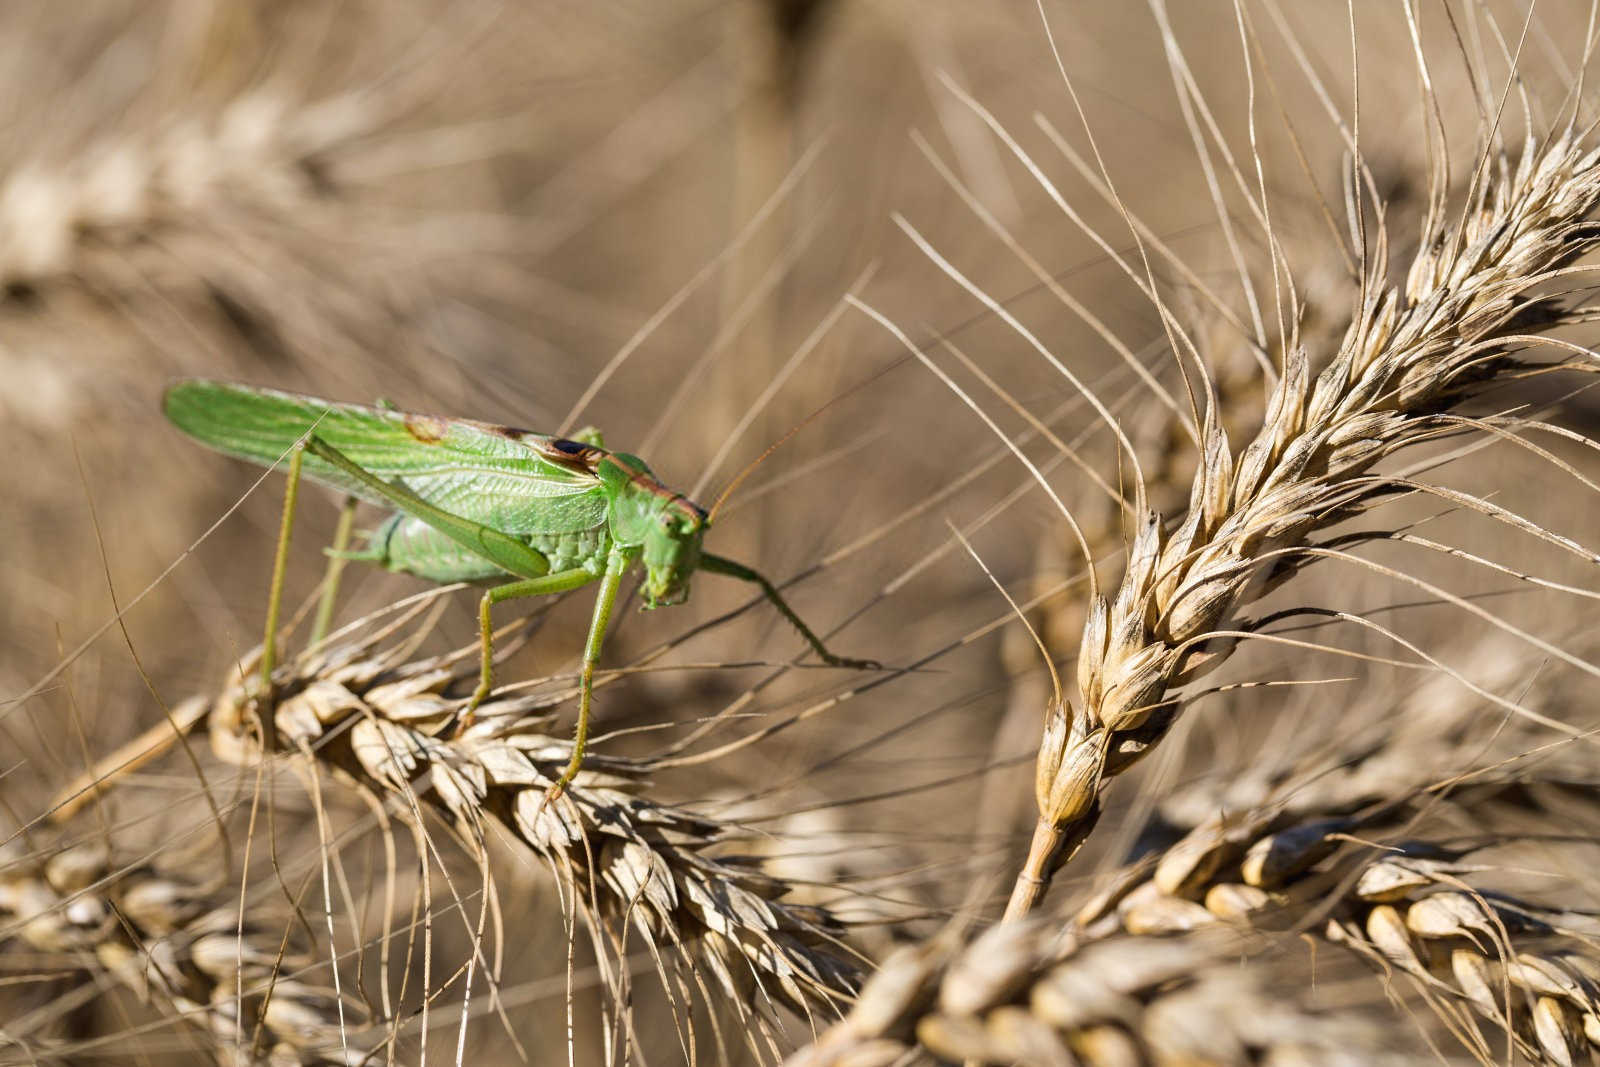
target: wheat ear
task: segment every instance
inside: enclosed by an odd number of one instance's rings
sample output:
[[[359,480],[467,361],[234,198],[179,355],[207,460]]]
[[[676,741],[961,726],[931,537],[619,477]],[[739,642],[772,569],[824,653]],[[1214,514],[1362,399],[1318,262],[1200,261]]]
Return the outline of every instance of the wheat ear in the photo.
[[[478,725],[460,733],[450,732],[471,693],[473,670],[465,653],[408,660],[412,637],[383,648],[390,626],[316,649],[279,668],[274,678],[278,701],[267,721],[256,722],[255,705],[240,684],[231,685],[213,705],[210,721],[212,749],[229,762],[251,763],[265,750],[305,754],[317,764],[414,820],[424,808],[443,816],[467,846],[486,863],[485,843],[495,827],[544,858],[594,929],[597,953],[624,951],[631,926],[655,954],[665,980],[674,964],[691,972],[708,971],[739,1014],[765,1017],[776,1003],[801,1013],[830,1013],[855,990],[859,966],[839,944],[841,925],[823,908],[784,905],[789,886],[744,858],[716,855],[715,848],[743,837],[741,828],[649,800],[645,765],[601,754],[592,755],[561,799],[545,800],[570,754],[570,741],[541,732],[552,723],[541,698],[496,693],[478,709]],[[607,981],[626,981],[615,967]]]
[[[134,245],[174,228],[194,225],[195,218],[242,206],[282,213],[321,195],[325,178],[319,160],[323,154],[366,131],[366,108],[355,96],[297,108],[275,91],[261,89],[236,98],[212,120],[183,122],[142,138],[124,137],[89,147],[80,157],[58,167],[36,162],[15,167],[0,185],[0,280],[11,285],[36,285],[82,271],[85,259],[96,245]]]
[[[1528,290],[1561,279],[1566,267],[1594,244],[1589,218],[1600,199],[1600,155],[1563,135],[1542,146],[1530,142],[1518,165],[1502,160],[1498,178],[1477,183],[1457,226],[1441,215],[1433,220],[1402,288],[1384,289],[1385,245],[1378,243],[1357,313],[1340,347],[1314,379],[1311,354],[1292,340],[1259,433],[1236,457],[1210,406],[1202,428],[1202,458],[1185,518],[1171,529],[1153,512],[1139,516],[1119,589],[1090,603],[1077,666],[1079,702],[1050,707],[1037,763],[1036,794],[1040,815],[1032,847],[1006,913],[1014,918],[1034,906],[1056,868],[1094,824],[1105,785],[1158,745],[1182,708],[1175,690],[1215,667],[1229,654],[1240,634],[1219,632],[1229,614],[1313,559],[1337,554],[1309,545],[1310,534],[1363,511],[1388,495],[1427,487],[1372,469],[1388,455],[1469,427],[1501,433],[1501,421],[1452,412],[1499,380],[1552,367],[1526,358],[1525,346],[1556,345],[1555,364],[1587,369],[1588,351],[1550,338],[1548,330],[1572,320],[1556,297],[1530,298]],[[1592,561],[1593,554],[1480,500],[1452,492],[1451,500],[1553,541]]]
[[[1327,811],[1289,816],[1282,801],[1249,811],[1219,813],[1161,852],[1124,871],[1076,915],[1086,936],[1105,936],[1112,931],[1150,937],[1225,925],[1273,932],[1310,926],[1332,942],[1345,944],[1383,973],[1405,975],[1474,1054],[1493,1059],[1493,1039],[1482,1034],[1463,1013],[1475,1012],[1502,1029],[1521,1055],[1552,1064],[1570,1064],[1588,1039],[1600,1045],[1600,957],[1592,950],[1600,915],[1493,890],[1479,880],[1502,870],[1493,853],[1516,843],[1516,835],[1488,832],[1464,841],[1417,832],[1410,827],[1436,798],[1426,793],[1354,811],[1332,804]],[[1484,798],[1473,788],[1454,799],[1477,819],[1493,811],[1496,787]]]
[[[145,1001],[160,1004],[174,1019],[206,1030],[220,1063],[286,1063],[348,1067],[364,1062],[375,1046],[361,1004],[309,979],[318,965],[304,952],[288,951],[282,934],[251,918],[240,919],[236,900],[175,873],[144,865],[119,867],[103,847],[78,845],[61,849],[45,860],[13,862],[0,876],[0,914],[6,934],[72,971],[91,961]],[[40,1061],[52,1050],[42,1045],[32,1050]],[[9,1038],[25,1040],[7,1026]]]
[[[1344,704],[1345,721],[1328,745],[1280,760],[1256,758],[1219,793],[1208,778],[1166,796],[1161,805],[1170,822],[1206,812],[1184,835],[1112,876],[1075,917],[1084,936],[1164,934],[1215,926],[1246,928],[1261,933],[1303,929],[1348,946],[1387,977],[1406,977],[1475,1058],[1492,1062],[1501,1044],[1538,1063],[1571,1064],[1588,1041],[1600,1044],[1600,955],[1595,951],[1600,915],[1562,904],[1580,898],[1554,870],[1538,878],[1538,851],[1517,826],[1553,831],[1594,812],[1595,772],[1584,748],[1573,740],[1541,743],[1536,723],[1506,716],[1450,679],[1440,676],[1398,698],[1372,704],[1363,727],[1360,699]],[[1474,649],[1474,661],[1485,667],[1473,684],[1498,690],[1526,674],[1521,660],[1493,642]],[[1543,685],[1540,695],[1580,708],[1583,697]],[[1484,1035],[1470,1017],[1476,1013],[1505,1036]],[[1521,870],[1527,887],[1507,885],[1507,874]],[[1229,802],[1260,793],[1248,806]]]
[[[1393,1037],[1356,1011],[1319,1011],[1272,988],[1270,960],[1240,961],[1260,951],[1261,944],[1221,929],[1170,938],[1113,937],[1090,942],[1059,924],[1038,918],[995,926],[964,946],[953,936],[898,950],[869,981],[849,1015],[788,1061],[789,1067],[874,1067],[945,1062],[1103,1067],[1188,1063],[1291,1063],[1347,1065],[1403,1062]]]

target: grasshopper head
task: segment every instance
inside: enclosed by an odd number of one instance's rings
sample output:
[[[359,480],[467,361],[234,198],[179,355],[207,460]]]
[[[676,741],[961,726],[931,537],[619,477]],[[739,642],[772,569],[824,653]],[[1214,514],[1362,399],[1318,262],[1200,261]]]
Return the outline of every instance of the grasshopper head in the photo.
[[[702,539],[705,527],[705,512],[683,496],[674,496],[663,503],[645,534],[642,545],[642,556],[646,572],[643,596],[645,609],[680,604],[688,599],[690,577],[699,564]]]
[[[595,472],[610,490],[610,521],[612,537],[621,545],[638,548],[646,571],[643,595],[645,609],[682,604],[689,596],[689,579],[700,562],[701,542],[706,524],[706,512],[693,502],[661,485],[640,458],[624,453],[611,453],[598,464]]]

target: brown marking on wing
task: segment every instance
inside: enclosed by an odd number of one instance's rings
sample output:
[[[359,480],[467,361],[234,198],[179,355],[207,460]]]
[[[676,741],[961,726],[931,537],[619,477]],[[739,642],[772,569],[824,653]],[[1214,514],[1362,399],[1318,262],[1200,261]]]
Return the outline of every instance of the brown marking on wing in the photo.
[[[502,424],[476,423],[477,427],[486,432],[520,442],[526,443],[526,438],[542,436],[537,434],[533,431]]]
[[[627,464],[613,455],[613,460],[628,471],[630,484],[669,501],[681,500],[698,511],[698,506],[680,494],[666,486],[647,470]]]
[[[538,451],[541,457],[552,463],[591,474],[595,473],[600,460],[610,454],[606,450],[564,438],[553,438],[524,431],[516,431],[526,435],[522,442]]]
[[[408,414],[404,416],[404,428],[417,441],[424,444],[435,444],[443,440],[448,428],[447,420],[434,416]]]

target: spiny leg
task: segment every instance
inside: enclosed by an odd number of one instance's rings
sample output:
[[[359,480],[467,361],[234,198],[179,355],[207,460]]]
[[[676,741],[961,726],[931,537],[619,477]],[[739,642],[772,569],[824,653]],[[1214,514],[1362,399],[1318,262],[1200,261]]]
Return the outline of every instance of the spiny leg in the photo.
[[[480,676],[479,683],[462,714],[459,729],[465,729],[473,724],[475,710],[489,694],[492,687],[493,659],[493,638],[492,605],[504,601],[565,592],[593,581],[597,576],[589,570],[577,568],[496,586],[486,591],[480,601],[479,610],[480,636]]]
[[[329,559],[318,609],[310,636],[310,645],[315,646],[325,637],[332,619],[342,571],[350,556],[347,550],[352,530],[358,498],[354,496],[347,496],[341,510],[332,545],[328,552]]]
[[[304,455],[304,441],[295,445],[291,452],[280,529],[271,580],[260,673],[263,693],[270,704],[272,697],[272,673],[276,665],[276,643],[284,581]]]
[[[862,669],[878,669],[882,665],[876,661],[841,657],[829,652],[822,642],[788,605],[774,585],[757,571],[741,563],[709,553],[701,555],[700,566],[705,571],[722,574],[757,585],[766,597],[787,620],[798,630],[821,660],[829,666]]]

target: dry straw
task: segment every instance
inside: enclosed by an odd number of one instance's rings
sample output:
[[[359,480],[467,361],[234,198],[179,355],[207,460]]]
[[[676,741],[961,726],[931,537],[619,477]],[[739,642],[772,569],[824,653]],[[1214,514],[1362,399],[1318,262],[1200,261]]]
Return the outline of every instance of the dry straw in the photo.
[[[369,130],[371,109],[354,96],[314,106],[294,105],[280,92],[264,88],[239,96],[209,120],[189,120],[151,134],[106,140],[60,166],[31,161],[12,167],[0,186],[0,280],[7,285],[38,285],[77,274],[104,283],[116,275],[95,277],[96,266],[108,270],[115,261],[94,263],[97,249],[137,246],[172,231],[193,230],[208,221],[233,226],[252,214],[289,215],[326,193],[323,155]]]
[[[252,662],[241,663],[206,715],[212,750],[227,763],[254,769],[277,762],[345,783],[413,832],[420,855],[443,863],[427,827],[442,819],[468,851],[486,884],[480,908],[467,907],[457,882],[442,877],[475,932],[472,958],[454,972],[469,995],[487,984],[488,1010],[499,1011],[501,934],[484,931],[524,911],[505,897],[498,871],[507,840],[543,859],[556,881],[564,908],[585,920],[599,968],[629,1042],[634,955],[653,959],[691,1049],[696,1002],[710,1008],[721,1057],[741,1043],[761,1059],[777,1055],[776,1037],[791,1014],[828,1023],[854,995],[861,967],[841,941],[843,926],[825,907],[784,903],[792,887],[739,845],[751,835],[740,826],[650,800],[646,764],[595,754],[559,800],[546,800],[570,753],[570,739],[549,735],[548,698],[496,693],[481,706],[473,728],[455,729],[473,687],[475,648],[415,659],[432,621],[408,628],[432,595],[385,623],[365,619],[274,671],[275,703],[263,717]],[[359,1061],[372,1049],[426,1035],[440,1024],[429,1015],[444,988],[423,988],[421,1008],[393,1002],[385,961],[381,1003],[350,1004],[356,985],[335,966],[328,989],[308,985],[277,953],[268,930],[165,875],[139,868],[112,872],[100,851],[79,848],[44,863],[21,863],[0,886],[0,909],[14,921],[7,932],[38,949],[91,951],[102,969],[209,1031],[221,1058],[240,1045],[244,1062],[279,1051],[307,1063]],[[416,917],[398,931],[390,914],[371,944],[383,960],[431,959],[432,924]],[[421,905],[430,917],[438,906],[424,876]],[[315,786],[310,797],[324,811],[327,791]],[[108,782],[94,786],[94,799],[105,800]],[[353,946],[326,949],[342,959]]]
[[[1565,331],[1594,319],[1584,302],[1600,197],[1600,154],[1576,125],[1508,151],[1487,118],[1485,145],[1458,201],[1447,197],[1442,127],[1428,127],[1436,167],[1414,256],[1394,270],[1383,204],[1364,162],[1352,167],[1347,206],[1356,292],[1344,338],[1324,347],[1300,333],[1301,307],[1264,200],[1234,171],[1271,249],[1283,324],[1260,427],[1239,451],[1228,441],[1233,412],[1156,290],[1153,277],[1123,265],[1159,311],[1192,393],[1198,462],[1185,511],[1170,522],[1154,509],[1129,434],[1020,321],[903,223],[918,247],[1095,402],[1133,476],[1124,575],[1106,596],[1096,588],[1090,539],[1075,519],[1071,529],[1090,568],[1073,703],[1055,686],[1036,763],[1037,828],[1001,925],[970,942],[953,933],[886,963],[848,1019],[796,1059],[804,1064],[914,1062],[919,1056],[986,1062],[1255,1062],[1280,1056],[1269,1041],[1241,1042],[1222,1006],[1195,1028],[1209,1044],[1174,1052],[1161,1034],[1141,1037],[1134,1008],[1123,1005],[1124,1058],[1112,1060],[1041,1006],[1033,981],[1087,944],[1108,959],[1169,950],[1201,931],[1281,945],[1283,931],[1313,932],[1410,983],[1475,1059],[1573,1064],[1600,1042],[1600,961],[1592,950],[1600,919],[1562,891],[1550,899],[1497,888],[1515,834],[1487,829],[1472,838],[1426,823],[1441,806],[1479,821],[1520,809],[1523,789],[1592,787],[1592,777],[1485,770],[1466,755],[1484,737],[1464,724],[1529,724],[1588,743],[1577,728],[1446,671],[1484,699],[1447,730],[1431,715],[1389,713],[1438,732],[1388,738],[1377,758],[1338,753],[1335,772],[1297,764],[1245,806],[1198,802],[1196,825],[1179,840],[1128,868],[1068,922],[1026,921],[1059,869],[1096,829],[1108,783],[1158,747],[1196,691],[1191,688],[1248,638],[1280,639],[1240,613],[1320,559],[1366,570],[1472,615],[1545,657],[1593,677],[1600,669],[1462,596],[1351,552],[1363,542],[1388,536],[1527,586],[1593,595],[1401,530],[1333,529],[1398,496],[1430,497],[1438,510],[1468,512],[1592,566],[1600,555],[1491,499],[1429,480],[1428,472],[1492,442],[1511,445],[1591,491],[1595,484],[1536,440],[1538,433],[1591,452],[1594,443],[1548,420],[1510,386],[1555,371],[1593,372],[1594,354]],[[1282,612],[1349,620],[1415,654],[1405,666],[1441,669],[1440,661],[1375,622],[1303,602]],[[1015,140],[972,99],[957,91],[1073,221],[1086,226]],[[969,1001],[945,976],[952,957],[998,980]],[[1371,1062],[1355,1026],[1348,1046],[1295,1051],[1312,1062]],[[976,410],[978,405],[885,317],[863,305]],[[1201,980],[1204,963],[1162,975],[1180,987]],[[1426,457],[1401,470],[1386,460],[1429,445]],[[1115,984],[1109,976],[1081,985],[1086,1001]],[[1541,734],[1509,730],[1525,753]],[[1160,244],[1130,219],[1147,255]],[[1269,348],[1257,316],[1256,344]]]
[[[1593,317],[1576,302],[1600,204],[1600,156],[1575,129],[1504,152],[1497,117],[1459,203],[1447,200],[1443,173],[1432,174],[1422,232],[1401,284],[1366,163],[1353,165],[1348,206],[1356,293],[1344,338],[1324,344],[1311,337],[1262,193],[1234,172],[1274,257],[1285,335],[1270,341],[1246,279],[1254,339],[1206,368],[1156,291],[1154,268],[1128,271],[1157,308],[1195,397],[1188,412],[1141,372],[1160,400],[1120,424],[1094,400],[1132,467],[1136,491],[1100,526],[1131,529],[1120,585],[1067,609],[1082,621],[1074,702],[1056,688],[1037,758],[1035,840],[1002,923],[972,938],[958,930],[890,955],[845,1016],[793,1062],[813,1067],[959,1060],[1037,1064],[1368,1063],[1418,1052],[1363,1012],[1321,1006],[1285,989],[1306,984],[1301,942],[1336,943],[1427,1003],[1473,1057],[1570,1064],[1600,1041],[1600,920],[1571,896],[1501,889],[1512,831],[1446,832],[1438,813],[1471,822],[1524,815],[1541,789],[1592,791],[1592,779],[1549,764],[1487,763],[1476,725],[1499,713],[1573,732],[1479,686],[1485,702],[1444,723],[1423,708],[1396,705],[1393,722],[1427,727],[1312,760],[1257,767],[1230,791],[1173,793],[1160,806],[1179,832],[1057,917],[1024,917],[1096,825],[1109,784],[1163,742],[1202,678],[1256,632],[1241,611],[1318,559],[1365,567],[1470,613],[1589,676],[1600,670],[1468,601],[1350,554],[1367,532],[1317,537],[1396,495],[1427,495],[1592,564],[1593,552],[1491,501],[1425,479],[1452,447],[1506,441],[1590,489],[1596,486],[1525,436],[1534,424],[1593,448],[1523,407],[1486,415],[1501,386],[1556,369],[1590,370],[1591,354],[1560,333]],[[581,915],[615,1010],[601,1025],[635,1048],[631,975],[642,956],[659,971],[686,1059],[706,1055],[687,1031],[709,1014],[718,1055],[773,1057],[787,1011],[821,1027],[846,1008],[859,976],[832,912],[786,902],[792,886],[733,850],[744,828],[650,799],[650,763],[597,754],[558,802],[544,797],[570,753],[544,698],[503,691],[457,732],[472,670],[460,653],[419,659],[405,622],[358,626],[277,670],[270,710],[238,683],[207,704],[214,752],[238,767],[302,770],[325,817],[321,782],[330,775],[415,832],[423,876],[438,857],[426,828],[442,820],[476,861],[483,888],[476,915],[456,893],[474,943],[449,984],[465,1003],[457,1062],[465,1058],[466,1022],[502,1009],[497,939],[483,930],[504,923],[502,846],[539,857],[553,872],[569,917]],[[18,858],[0,878],[0,904],[12,942],[128,986],[211,1035],[219,1058],[345,1063],[431,1036],[432,987],[415,1003],[370,1005],[340,982],[366,944],[288,950],[262,917],[151,865],[122,866],[97,849],[70,848],[45,861]],[[122,275],[96,273],[186,227],[217,223],[194,279],[239,283],[269,308],[281,288],[292,335],[298,301],[324,299],[316,249],[277,248],[270,270],[240,273],[238,252],[215,238],[251,215],[299,219],[302,245],[363,220],[336,203],[312,220],[327,177],[321,157],[377,125],[365,110],[296,113],[265,92],[240,99],[214,122],[159,130],[50,173],[18,167],[0,185],[0,277],[27,285],[67,275],[113,290]],[[1240,395],[1265,391],[1265,414],[1246,447],[1232,447]],[[1077,223],[1079,218],[1008,135],[969,98],[971,108]],[[1205,283],[1130,218],[1143,247],[1200,292]],[[1412,543],[1523,582],[1553,584],[1412,536]],[[324,346],[323,316],[303,317],[293,349]],[[591,215],[566,205],[546,248]],[[1436,446],[1406,472],[1382,465],[1405,449]],[[1192,484],[1172,499],[1191,439],[1198,447]],[[969,284],[995,319],[1021,331],[1010,310]],[[1217,368],[1237,363],[1263,372],[1225,387]],[[364,322],[374,303],[331,300]],[[1374,1001],[1379,985],[1364,973],[1355,1000]],[[1513,755],[1545,735],[1508,733]],[[363,226],[366,244],[382,253],[381,227]],[[1091,173],[1094,188],[1119,208],[1120,195]],[[325,872],[342,859],[325,837]],[[1213,188],[1230,247],[1237,238]]]
[[[1191,828],[1110,876],[1070,914],[998,924],[970,941],[954,930],[887,959],[848,1018],[791,1061],[803,1065],[909,1063],[929,1059],[1028,1064],[1315,1063],[1415,1062],[1422,1034],[1378,1025],[1370,1011],[1309,1012],[1284,991],[1304,987],[1304,934],[1347,948],[1376,973],[1397,1003],[1409,987],[1477,1062],[1580,1063],[1600,1040],[1600,913],[1567,904],[1587,892],[1538,862],[1578,843],[1563,837],[1542,853],[1516,825],[1546,826],[1563,798],[1589,812],[1596,776],[1584,750],[1571,740],[1540,744],[1537,725],[1501,714],[1444,677],[1403,699],[1350,700],[1333,740],[1290,755],[1254,755],[1240,775],[1218,772],[1161,798],[1166,824]],[[1485,685],[1520,677],[1520,658],[1495,645],[1477,650],[1476,660],[1496,665]],[[1317,985],[1338,987],[1342,959],[1316,952]],[[1343,983],[1345,998],[1373,1000],[1380,987],[1357,980]],[[1520,875],[1532,891],[1507,889],[1508,877]]]

